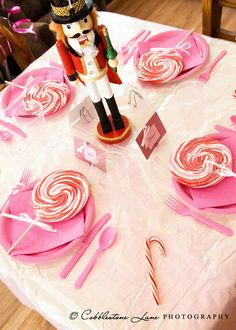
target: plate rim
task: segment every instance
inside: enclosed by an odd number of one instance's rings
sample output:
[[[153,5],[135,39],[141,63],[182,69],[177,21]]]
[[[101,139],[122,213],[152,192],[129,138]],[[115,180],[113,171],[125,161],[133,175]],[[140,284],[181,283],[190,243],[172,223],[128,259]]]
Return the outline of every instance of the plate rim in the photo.
[[[60,246],[65,246],[61,249],[57,249],[55,253],[50,253],[46,255],[42,255],[45,251],[33,254],[28,254],[10,255],[13,259],[17,261],[21,261],[26,263],[37,264],[46,263],[51,261],[56,258],[62,257],[67,253],[77,244],[83,240],[84,236],[77,238]],[[90,195],[87,202],[85,206],[84,205],[86,215],[85,222],[85,234],[87,233],[92,223],[94,216],[94,201],[92,196]],[[10,245],[6,238],[3,231],[4,221],[9,221],[4,216],[0,216],[0,244],[6,252],[10,247]],[[8,209],[8,203],[5,208]],[[48,251],[56,249],[56,247]]]

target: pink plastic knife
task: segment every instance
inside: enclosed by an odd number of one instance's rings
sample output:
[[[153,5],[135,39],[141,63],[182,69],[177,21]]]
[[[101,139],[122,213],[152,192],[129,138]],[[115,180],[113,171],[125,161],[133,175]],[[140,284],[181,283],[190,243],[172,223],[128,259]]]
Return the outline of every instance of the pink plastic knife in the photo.
[[[5,127],[19,135],[25,138],[27,137],[27,134],[21,130],[21,129],[14,125],[8,122],[1,119],[0,120],[0,125],[4,126]]]
[[[80,258],[84,253],[96,235],[108,221],[111,217],[111,214],[107,213],[101,218],[89,232],[81,244],[79,248],[75,253],[61,272],[60,274],[59,274],[62,279],[65,279]]]

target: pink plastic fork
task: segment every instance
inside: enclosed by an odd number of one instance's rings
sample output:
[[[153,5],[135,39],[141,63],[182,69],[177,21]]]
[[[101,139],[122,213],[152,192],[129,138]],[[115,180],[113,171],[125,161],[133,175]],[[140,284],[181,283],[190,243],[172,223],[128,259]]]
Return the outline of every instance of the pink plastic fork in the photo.
[[[25,168],[24,169],[22,175],[19,181],[19,182],[14,190],[14,192],[15,192],[21,189],[23,185],[24,186],[27,185],[28,182],[31,174],[31,171],[29,169]]]
[[[171,195],[166,195],[168,196],[164,199],[164,203],[168,206],[167,207],[176,213],[182,216],[187,216],[189,215],[201,222],[213,228],[217,231],[227,236],[231,236],[234,234],[232,229],[229,228],[225,226],[221,225],[214,221],[204,216],[199,214],[196,212],[192,210],[187,206],[179,201]]]
[[[124,54],[122,54],[123,64],[123,65],[127,64],[129,60],[133,57],[136,52],[138,48],[137,47],[138,43],[142,41],[146,41],[144,40],[150,35],[151,31],[149,30],[144,30],[146,31],[142,34],[141,35],[132,46],[131,48],[130,46],[130,50],[128,53],[126,50]]]
[[[21,177],[17,185],[12,191],[10,194],[3,203],[0,208],[0,212],[2,212],[4,209],[10,197],[17,192],[24,186],[27,185],[28,182],[31,174],[31,171],[25,168],[24,169],[22,173]]]
[[[141,29],[136,35],[129,40],[126,44],[121,47],[120,53],[123,55],[124,55],[124,53],[128,52],[131,46],[133,46],[135,43],[139,38],[145,31],[145,29]]]
[[[222,51],[221,51],[217,57],[212,61],[206,70],[197,77],[197,80],[202,82],[205,83],[209,80],[210,76],[211,73],[216,64],[228,53],[224,50]]]

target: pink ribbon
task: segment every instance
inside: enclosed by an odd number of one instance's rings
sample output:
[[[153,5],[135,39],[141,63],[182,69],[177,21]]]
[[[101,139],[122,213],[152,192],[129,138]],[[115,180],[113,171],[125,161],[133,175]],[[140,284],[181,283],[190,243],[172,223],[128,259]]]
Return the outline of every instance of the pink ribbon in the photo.
[[[41,222],[37,218],[33,219],[26,213],[20,213],[20,216],[16,216],[8,213],[2,212],[0,215],[7,218],[11,218],[11,219],[20,221],[24,222],[29,223],[47,231],[53,232],[57,232],[57,229],[54,229],[51,225]]]
[[[5,0],[0,0],[0,2],[2,6],[6,11],[8,20],[8,24],[12,27],[13,31],[17,33],[23,33],[21,34],[27,33],[31,33],[35,35],[36,35],[36,31],[35,33],[34,28],[33,24],[30,19],[27,18],[21,19],[13,23],[10,20],[10,15],[20,14],[21,10],[20,6],[15,6],[9,9],[5,8],[4,3]],[[22,27],[23,24],[29,24],[29,26],[27,27]]]
[[[164,51],[162,52],[166,53],[170,53],[168,52],[176,50],[182,51],[188,55],[189,57],[190,55],[189,49],[191,48],[191,44],[190,42],[186,42],[184,43],[179,45],[172,48],[151,48],[150,50],[154,52]]]

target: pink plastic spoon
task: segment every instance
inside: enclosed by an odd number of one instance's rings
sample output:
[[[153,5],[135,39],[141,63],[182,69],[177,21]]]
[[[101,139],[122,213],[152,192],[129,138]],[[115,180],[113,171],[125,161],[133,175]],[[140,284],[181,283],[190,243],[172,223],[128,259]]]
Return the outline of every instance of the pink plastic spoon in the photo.
[[[79,277],[75,284],[76,289],[77,288],[81,288],[84,282],[95,264],[97,258],[100,254],[101,253],[108,248],[113,244],[116,236],[116,231],[114,227],[107,227],[102,233],[99,240],[99,247],[94,254],[87,265],[84,270]]]
[[[12,133],[8,131],[4,130],[0,130],[0,140],[3,141],[9,141],[12,137]]]

